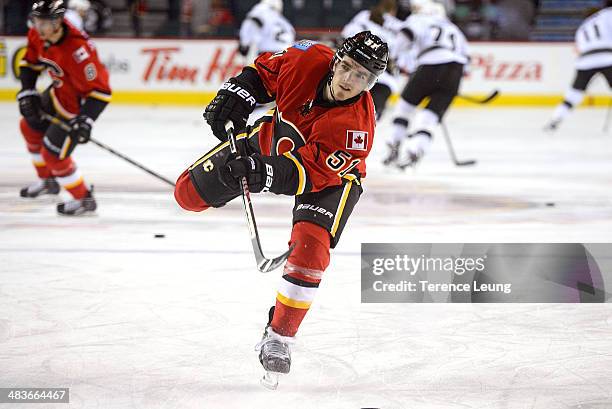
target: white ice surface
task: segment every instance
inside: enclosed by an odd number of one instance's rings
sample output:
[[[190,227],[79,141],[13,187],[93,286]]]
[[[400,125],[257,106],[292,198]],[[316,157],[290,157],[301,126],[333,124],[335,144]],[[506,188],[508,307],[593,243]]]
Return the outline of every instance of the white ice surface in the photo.
[[[360,242],[612,242],[612,135],[601,132],[605,110],[579,109],[554,137],[540,131],[551,111],[542,109],[464,109],[452,111],[447,120],[459,156],[480,161],[474,168],[456,168],[449,160],[440,134],[432,151],[416,172],[385,172],[380,165],[389,118],[380,123],[361,200],[336,251],[313,306],[301,328],[290,375],[283,377],[278,391],[271,392],[258,385],[261,369],[252,346],[259,340],[281,273],[264,275],[256,272],[240,201],[200,214],[187,214],[175,204],[169,187],[92,145],[79,146],[74,156],[88,183],[93,183],[99,205],[97,216],[76,219],[57,217],[53,199],[27,200],[17,198],[19,188],[33,180],[34,173],[17,126],[16,104],[0,104],[0,387],[71,387],[71,408],[129,409],[214,408],[386,408],[467,408],[600,409],[612,407],[612,309],[609,304],[369,305],[360,303]],[[214,143],[201,118],[201,109],[110,106],[96,125],[93,136],[173,179]],[[280,253],[289,237],[292,199],[258,195],[254,199],[265,252]],[[34,408],[57,408],[63,405],[38,405]]]

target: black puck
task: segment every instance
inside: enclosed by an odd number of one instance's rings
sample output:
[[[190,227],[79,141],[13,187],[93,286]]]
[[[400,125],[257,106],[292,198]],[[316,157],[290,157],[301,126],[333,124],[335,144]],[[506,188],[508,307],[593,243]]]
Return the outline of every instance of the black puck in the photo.
[[[548,207],[554,207],[556,204],[553,202],[547,202],[545,205]]]
[[[165,238],[165,234],[156,234],[155,233],[154,238]]]

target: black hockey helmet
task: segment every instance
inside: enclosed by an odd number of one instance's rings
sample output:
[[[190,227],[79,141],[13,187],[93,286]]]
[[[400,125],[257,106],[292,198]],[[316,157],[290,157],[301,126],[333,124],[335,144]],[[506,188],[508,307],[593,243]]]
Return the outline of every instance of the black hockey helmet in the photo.
[[[33,5],[31,12],[31,16],[44,19],[52,19],[63,18],[63,16],[66,11],[66,4],[64,0],[36,0]]]
[[[344,56],[348,56],[360,64],[377,77],[383,73],[386,69],[389,57],[389,52],[388,45],[382,39],[368,31],[363,31],[345,40],[335,53],[334,60],[341,60]]]

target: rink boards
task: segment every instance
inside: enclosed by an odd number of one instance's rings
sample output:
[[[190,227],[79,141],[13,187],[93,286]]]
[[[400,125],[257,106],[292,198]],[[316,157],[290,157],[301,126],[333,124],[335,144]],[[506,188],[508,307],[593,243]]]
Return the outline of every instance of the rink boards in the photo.
[[[208,102],[225,79],[239,72],[247,62],[237,52],[237,41],[228,40],[94,39],[100,56],[110,72],[113,91],[113,102],[147,104],[201,105]],[[461,88],[461,93],[477,96],[486,95],[498,88],[502,93],[493,103],[497,105],[536,106],[557,104],[573,79],[576,54],[573,43],[524,43],[480,42],[471,44],[470,50],[472,58],[470,68]],[[19,87],[17,64],[25,51],[26,40],[22,37],[0,37],[0,100],[13,100]],[[585,99],[585,105],[605,105],[609,104],[608,87],[603,78],[595,78],[588,91],[589,97]],[[466,103],[457,99],[458,104]]]

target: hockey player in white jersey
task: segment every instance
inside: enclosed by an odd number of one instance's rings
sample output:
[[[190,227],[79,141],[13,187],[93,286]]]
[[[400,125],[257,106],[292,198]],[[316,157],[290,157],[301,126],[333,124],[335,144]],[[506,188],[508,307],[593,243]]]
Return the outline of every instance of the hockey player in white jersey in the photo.
[[[575,34],[575,44],[579,54],[575,64],[576,73],[573,83],[566,93],[563,102],[557,106],[549,122],[545,127],[545,131],[554,132],[571,110],[582,102],[585,92],[592,78],[597,74],[602,73],[612,89],[612,0],[608,0],[605,4],[605,8],[587,18],[579,27]]]
[[[68,9],[66,10],[65,17],[69,22],[77,28],[82,31],[86,31],[85,25],[91,5],[90,0],[69,0],[68,5]]]
[[[293,44],[295,40],[295,31],[292,25],[282,14],[283,8],[283,0],[262,0],[252,8],[241,25],[239,35],[239,53],[245,57],[249,62],[253,61],[255,57],[264,52],[280,52]]]
[[[365,31],[369,31],[383,40],[391,49],[395,34],[390,28],[386,28],[386,26],[401,23],[401,21],[394,18],[397,11],[397,7],[396,0],[380,0],[377,5],[368,10],[363,10],[354,16],[351,20],[343,29],[341,33],[341,40],[351,37],[360,32]],[[386,106],[386,103],[391,94],[397,92],[398,82],[397,78],[392,73],[392,64],[389,64],[386,71],[378,77],[378,81],[370,91],[374,102],[377,120],[381,117]]]
[[[395,108],[395,116],[391,133],[387,141],[389,152],[384,161],[384,165],[395,165],[402,169],[416,164],[428,150],[431,144],[433,129],[442,119],[457,93],[464,73],[464,66],[469,62],[467,40],[458,27],[448,20],[443,5],[432,2],[419,2],[419,9],[408,17],[396,39],[392,53],[395,58],[406,53],[413,53],[417,68],[410,78]],[[428,96],[429,101],[423,110],[417,110],[417,106]],[[410,121],[414,113],[412,127]]]

